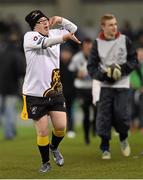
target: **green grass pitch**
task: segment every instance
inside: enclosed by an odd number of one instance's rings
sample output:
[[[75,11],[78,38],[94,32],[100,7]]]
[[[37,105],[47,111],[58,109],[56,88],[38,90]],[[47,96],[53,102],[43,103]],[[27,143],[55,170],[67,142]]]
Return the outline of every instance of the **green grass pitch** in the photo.
[[[116,178],[125,179],[136,179],[143,178],[143,156],[140,154],[143,149],[143,135],[139,132],[129,135],[129,141],[131,146],[132,154],[130,157],[126,158],[121,155],[118,137],[112,136],[111,148],[112,158],[111,160],[101,160],[101,153],[99,150],[99,139],[97,136],[96,138],[91,136],[91,144],[87,146],[84,143],[82,130],[79,128],[76,129],[77,135],[75,139],[69,139],[66,137],[59,147],[64,156],[65,160],[65,165],[62,167],[57,167],[51,159],[52,168],[50,172],[44,174],[40,174],[38,171],[40,164],[40,159],[38,149],[36,145],[36,137],[34,129],[31,127],[20,127],[18,130],[18,135],[15,140],[11,141],[4,141],[1,134],[0,139],[0,178],[3,179],[22,179],[20,178],[27,179],[71,179],[83,179],[118,179]]]

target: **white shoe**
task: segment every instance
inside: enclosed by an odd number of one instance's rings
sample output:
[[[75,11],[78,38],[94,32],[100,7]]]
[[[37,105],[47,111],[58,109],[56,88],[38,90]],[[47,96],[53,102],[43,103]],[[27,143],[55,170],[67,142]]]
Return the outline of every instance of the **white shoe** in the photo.
[[[124,140],[120,142],[121,150],[122,154],[127,157],[130,156],[131,152],[130,146],[126,138],[125,140]]]
[[[103,160],[108,159],[106,160],[111,159],[111,153],[108,151],[104,151],[102,155],[102,159],[105,159]]]
[[[73,131],[68,131],[67,133],[67,137],[70,138],[74,138],[76,135],[77,134]]]

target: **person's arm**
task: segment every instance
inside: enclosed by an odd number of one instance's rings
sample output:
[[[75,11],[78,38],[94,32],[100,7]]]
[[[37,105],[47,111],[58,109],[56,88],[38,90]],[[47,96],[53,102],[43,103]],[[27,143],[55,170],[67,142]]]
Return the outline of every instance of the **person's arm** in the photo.
[[[62,18],[61,26],[63,27],[70,32],[75,33],[77,30],[77,26],[75,24],[68,20],[64,18]]]
[[[61,35],[53,37],[49,38],[51,37],[46,37],[42,36],[37,32],[32,31],[27,33],[26,33],[24,37],[24,49],[26,50],[35,49],[39,49],[49,47],[53,45],[58,44],[63,42],[63,36],[59,36]]]
[[[77,29],[77,26],[75,24],[68,20],[59,16],[54,16],[50,18],[49,22],[49,26],[52,27],[56,25],[60,25],[61,26],[68,31],[65,34],[58,36],[50,38],[45,38],[43,42],[43,47],[47,47],[58,44],[60,43],[60,44],[66,41],[71,39],[72,40],[78,43],[80,43],[80,41],[75,37],[73,33],[75,33]],[[70,32],[71,33],[67,33],[69,32]]]
[[[49,21],[50,27],[52,27],[56,25],[60,25],[61,26],[68,31],[72,33],[75,33],[77,29],[77,26],[75,24],[68,20],[62,17],[58,16],[54,16],[52,17],[51,17]]]
[[[121,65],[120,64],[122,76],[125,76],[130,74],[132,70],[134,70],[137,66],[138,64],[136,51],[134,47],[133,46],[132,42],[126,37],[126,41],[127,55],[127,59],[126,63],[125,63]]]
[[[44,37],[40,36],[38,32],[29,32],[25,34],[24,39],[24,49],[28,50],[31,49],[36,49],[45,48],[58,44],[60,44],[70,39],[76,42],[76,43],[80,43],[80,41],[75,37],[73,33],[68,33],[64,35],[57,35],[54,37]]]
[[[69,40],[73,40],[75,42],[79,44],[81,43],[75,36],[74,34],[70,32],[71,33],[64,34],[66,35],[61,35],[54,37],[48,38],[44,38],[42,45],[43,48],[49,47],[57,44],[60,44]]]

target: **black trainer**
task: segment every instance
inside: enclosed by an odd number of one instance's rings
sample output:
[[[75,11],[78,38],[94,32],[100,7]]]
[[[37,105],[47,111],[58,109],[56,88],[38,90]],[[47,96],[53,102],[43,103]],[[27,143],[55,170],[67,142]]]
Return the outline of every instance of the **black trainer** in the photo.
[[[42,173],[48,172],[51,168],[51,166],[49,162],[45,162],[47,163],[42,164],[39,171]]]
[[[53,150],[52,145],[50,145],[50,150],[53,156],[53,158],[55,162],[58,166],[63,166],[64,164],[64,159],[62,155],[59,151],[58,149],[54,149]]]

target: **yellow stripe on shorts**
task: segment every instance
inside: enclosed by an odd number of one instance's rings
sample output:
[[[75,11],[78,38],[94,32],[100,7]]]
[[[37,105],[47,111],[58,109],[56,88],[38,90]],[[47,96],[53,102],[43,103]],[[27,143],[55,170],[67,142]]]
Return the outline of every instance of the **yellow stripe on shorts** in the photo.
[[[21,119],[24,120],[28,120],[28,114],[27,110],[26,97],[27,96],[23,95],[23,108],[21,114]]]

